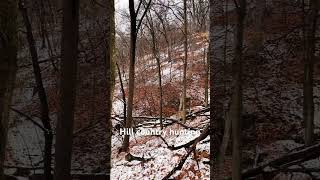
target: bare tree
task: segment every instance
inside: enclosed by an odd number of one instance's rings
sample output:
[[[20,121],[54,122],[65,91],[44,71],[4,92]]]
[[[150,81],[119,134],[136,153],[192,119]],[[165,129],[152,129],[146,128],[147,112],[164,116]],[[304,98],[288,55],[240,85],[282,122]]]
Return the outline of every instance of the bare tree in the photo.
[[[184,27],[184,57],[183,74],[183,83],[182,102],[181,118],[183,123],[186,123],[186,106],[187,82],[187,70],[188,52],[188,29],[187,4],[187,0],[184,0],[183,3]]]
[[[51,170],[52,153],[52,144],[53,136],[49,115],[49,109],[47,97],[45,89],[43,83],[41,72],[41,70],[38,59],[38,55],[36,47],[36,43],[33,36],[32,27],[28,16],[28,12],[22,1],[20,0],[19,5],[19,7],[23,17],[25,26],[27,31],[27,38],[29,45],[29,49],[32,61],[33,69],[36,82],[36,84],[38,95],[40,102],[40,104],[41,118],[44,129],[45,144],[44,151],[44,176],[47,180],[51,180],[52,178]]]
[[[161,129],[163,128],[162,116],[163,110],[163,97],[162,80],[161,65],[161,61],[159,53],[159,49],[157,39],[157,35],[156,37],[157,32],[155,30],[154,24],[155,22],[152,17],[152,15],[148,16],[148,14],[146,17],[148,25],[147,26],[150,32],[151,38],[152,49],[153,55],[156,60],[158,69],[158,74],[159,90],[160,94],[159,107],[159,117]]]
[[[134,0],[129,0],[130,25],[130,55],[129,60],[130,58],[129,73],[129,84],[127,109],[126,128],[130,128],[132,126],[133,118],[132,119],[133,111],[133,105],[135,77],[135,70],[136,52],[136,48],[137,38],[138,32],[142,24],[142,22],[151,4],[151,0],[148,3],[145,7],[144,11],[142,14],[141,18],[137,22],[137,17],[139,13],[140,9],[143,4],[143,0],[140,0],[137,10],[135,10],[135,4]],[[129,143],[129,135],[125,135],[122,148],[122,151],[128,151]]]
[[[122,124],[124,128],[126,124],[126,120],[127,116],[126,114],[127,106],[125,89],[125,79],[126,81],[125,72],[125,63],[122,63],[125,61],[119,61],[127,59],[126,52],[128,52],[124,50],[128,49],[127,47],[129,46],[127,41],[126,41],[127,39],[122,32],[117,31],[116,34],[121,38],[117,38],[121,40],[119,41],[115,41],[119,43],[116,44],[117,54],[117,58],[116,64],[118,75],[119,80],[120,84],[120,88],[122,96],[123,106],[123,118]],[[121,63],[122,68],[121,70],[120,64]],[[126,47],[126,48],[119,48],[121,47]],[[119,50],[121,49],[121,51]]]
[[[71,167],[72,148],[73,140],[74,112],[76,92],[77,67],[77,63],[79,31],[79,0],[75,0],[71,1],[63,1],[63,12],[62,33],[61,56],[61,65],[60,98],[60,111],[59,113],[56,131],[57,133],[55,151],[55,159],[54,180],[60,180],[64,179],[68,180],[71,179],[70,171]]]
[[[18,5],[16,0],[4,0],[0,2],[0,58],[0,120],[0,180],[4,180],[4,166],[6,146],[7,139],[7,135],[9,120],[9,107],[11,103],[12,95],[15,82],[16,73],[17,69],[17,50],[18,46],[17,42],[17,17]]]
[[[192,10],[191,11],[191,15],[192,23],[194,27],[196,32],[205,32],[207,28],[207,24],[208,16],[209,9],[208,0],[202,0],[194,1],[196,0],[191,0],[191,6]]]
[[[171,62],[171,68],[173,63],[172,58],[172,44],[170,34],[170,24],[168,21],[168,7],[165,7],[163,4],[164,2],[159,1],[160,5],[156,9],[154,5],[152,9],[155,14],[161,25],[161,28],[159,28],[159,31],[163,36],[165,40],[167,47],[167,53],[169,62]],[[170,81],[172,80],[172,76],[171,69],[170,67]]]

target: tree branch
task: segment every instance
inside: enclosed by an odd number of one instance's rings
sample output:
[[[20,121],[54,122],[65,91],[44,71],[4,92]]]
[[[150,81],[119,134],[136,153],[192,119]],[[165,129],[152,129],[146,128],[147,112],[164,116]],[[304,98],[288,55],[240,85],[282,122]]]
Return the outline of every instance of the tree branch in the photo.
[[[136,33],[137,35],[142,24],[142,22],[148,11],[151,5],[152,0],[149,0],[148,4],[147,5],[146,7],[145,5],[145,9],[139,21],[138,22],[137,31],[136,29]]]
[[[11,110],[16,113],[28,120],[30,121],[35,125],[45,132],[47,132],[47,131],[44,127],[29,116],[28,115],[24,113],[19,110],[16,109],[12,107],[10,107]]]

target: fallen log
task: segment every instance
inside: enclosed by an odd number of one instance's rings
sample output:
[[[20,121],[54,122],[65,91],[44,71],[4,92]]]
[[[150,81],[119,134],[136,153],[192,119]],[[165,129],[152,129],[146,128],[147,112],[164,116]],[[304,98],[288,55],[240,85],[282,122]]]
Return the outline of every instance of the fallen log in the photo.
[[[155,159],[153,158],[147,158],[135,156],[129,153],[125,156],[126,161],[129,161],[130,162],[135,160],[138,161],[146,162]]]
[[[257,176],[258,175],[263,174],[276,173],[286,169],[291,166],[299,164],[303,162],[317,158],[320,156],[320,143],[312,146],[304,147],[306,148],[296,150],[289,153],[276,159],[263,163],[262,164],[250,169],[244,170],[242,173],[242,179],[244,179]],[[232,178],[228,178],[226,179],[230,179]]]
[[[198,111],[192,112],[194,113],[189,113],[186,117],[186,118],[190,118],[194,116],[197,116],[199,114],[205,113],[210,111],[210,107],[206,108],[205,108]]]

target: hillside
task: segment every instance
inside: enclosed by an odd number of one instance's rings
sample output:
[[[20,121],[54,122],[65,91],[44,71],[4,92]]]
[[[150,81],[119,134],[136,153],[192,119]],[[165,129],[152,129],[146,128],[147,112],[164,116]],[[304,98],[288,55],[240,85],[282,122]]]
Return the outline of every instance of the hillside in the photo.
[[[67,6],[68,2],[34,1],[26,2],[20,1],[16,10],[21,14],[8,18],[15,18],[16,24],[12,23],[14,38],[10,39],[8,33],[3,33],[1,28],[12,22],[0,23],[0,55],[5,54],[0,62],[0,73],[10,72],[2,64],[2,59],[7,60],[6,42],[12,41],[17,72],[15,82],[0,82],[3,86],[0,96],[1,130],[0,148],[6,146],[2,153],[5,158],[3,166],[6,179],[36,180],[45,179],[52,180],[51,175],[60,176],[56,171],[63,166],[64,156],[69,167],[62,169],[64,176],[76,180],[98,180],[108,178],[116,180],[155,179],[199,180],[216,178],[231,179],[304,180],[319,179],[320,121],[320,75],[319,10],[315,0],[305,2],[284,0],[186,1],[156,0],[152,1],[132,0],[127,3],[95,0]],[[4,5],[0,3],[0,20],[5,16],[1,14]],[[51,144],[47,144],[50,132],[53,136]],[[113,9],[128,5],[130,9]],[[183,107],[185,107],[185,122],[183,122]],[[11,103],[5,98],[12,95]],[[70,133],[66,138],[58,135]],[[78,8],[69,12],[67,8]],[[45,161],[51,154],[53,159]],[[53,149],[45,151],[45,146]],[[5,142],[6,130],[8,138]]]

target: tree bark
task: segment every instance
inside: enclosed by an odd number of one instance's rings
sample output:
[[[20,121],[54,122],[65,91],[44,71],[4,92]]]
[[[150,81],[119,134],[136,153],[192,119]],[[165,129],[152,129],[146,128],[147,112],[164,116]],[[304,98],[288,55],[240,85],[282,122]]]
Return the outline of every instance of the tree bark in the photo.
[[[224,106],[227,96],[224,85],[225,85],[224,63],[221,57],[217,57],[216,50],[215,34],[217,17],[222,15],[221,11],[223,7],[222,1],[216,0],[209,0],[209,6],[210,11],[209,15],[210,19],[209,32],[209,43],[208,56],[209,60],[210,90],[210,180],[216,180],[218,177],[218,167],[217,158],[221,144],[222,140],[225,109]]]
[[[4,180],[4,165],[6,148],[8,127],[9,123],[9,107],[11,103],[12,95],[14,87],[15,80],[17,68],[17,17],[18,5],[16,0],[2,0],[0,3],[0,66],[0,180]]]
[[[107,95],[106,100],[106,119],[106,130],[107,150],[106,165],[107,170],[106,175],[107,173],[107,179],[110,179],[111,169],[111,158],[112,146],[111,142],[112,134],[112,126],[111,115],[112,109],[113,95],[115,83],[115,63],[114,59],[115,43],[115,9],[114,0],[108,0],[107,3],[106,9],[107,13],[107,27],[106,34],[107,38],[106,41],[107,41],[106,46],[106,91]]]
[[[305,41],[305,54],[304,56],[305,60],[304,73],[303,96],[303,116],[305,123],[305,144],[308,146],[312,144],[314,140],[314,109],[313,86],[313,73],[314,69],[315,49],[315,37],[317,22],[317,17],[319,9],[319,2],[316,0],[310,0],[310,10],[306,17],[305,24],[305,35],[304,33]]]
[[[217,178],[218,180],[222,179],[221,173],[224,168],[224,162],[228,145],[229,143],[231,131],[231,119],[226,115],[224,128],[224,132],[220,148],[219,153],[218,159],[217,164],[218,162],[217,169]]]
[[[187,82],[187,69],[188,51],[188,27],[187,10],[187,0],[185,0],[183,1],[184,21],[184,57],[183,74],[183,84],[182,101],[182,105],[181,118],[183,123],[186,123],[186,100]]]
[[[207,108],[209,104],[209,75],[210,71],[209,66],[208,54],[206,50],[206,47],[204,50],[203,58],[204,56],[205,72],[205,107]]]
[[[129,71],[129,81],[128,96],[127,111],[126,128],[130,128],[132,125],[133,117],[132,119],[133,107],[134,90],[135,72],[135,66],[136,54],[137,28],[136,14],[135,11],[134,0],[129,0],[130,23],[130,53],[129,60],[130,58]],[[122,151],[128,151],[129,143],[129,135],[125,135],[124,138],[122,149]]]
[[[57,133],[55,151],[55,163],[54,180],[70,180],[71,178],[70,172],[71,166],[73,137],[74,115],[74,111],[76,92],[77,68],[78,43],[79,35],[79,0],[73,0],[71,1],[63,1],[63,11],[62,34],[61,57],[61,68],[60,91],[60,111],[59,113],[56,131]]]
[[[47,180],[51,180],[52,178],[51,170],[52,152],[52,144],[53,136],[49,115],[49,109],[47,97],[45,89],[43,83],[42,78],[41,71],[38,60],[38,54],[36,49],[36,45],[32,31],[32,27],[28,16],[28,12],[26,8],[24,6],[23,2],[20,0],[19,5],[19,7],[23,17],[25,26],[27,31],[27,38],[29,45],[29,49],[32,61],[33,69],[36,82],[36,87],[38,91],[38,96],[40,101],[40,105],[41,117],[42,123],[45,130],[43,133],[44,133],[45,140],[44,155],[44,176]]]
[[[241,180],[241,144],[241,129],[240,125],[242,108],[242,68],[243,40],[244,26],[244,22],[246,11],[246,0],[240,0],[239,7],[236,8],[237,14],[237,20],[235,30],[234,50],[235,56],[233,64],[233,77],[232,81],[233,89],[230,110],[230,116],[232,124],[232,180]]]

